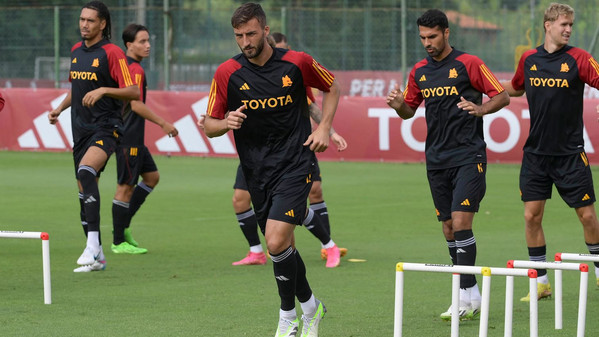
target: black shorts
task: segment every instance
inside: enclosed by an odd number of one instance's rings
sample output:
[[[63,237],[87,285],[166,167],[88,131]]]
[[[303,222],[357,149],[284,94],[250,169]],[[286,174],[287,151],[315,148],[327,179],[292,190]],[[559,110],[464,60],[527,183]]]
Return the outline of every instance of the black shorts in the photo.
[[[100,148],[106,153],[108,158],[110,158],[111,154],[115,151],[118,143],[118,138],[119,136],[117,130],[113,128],[107,128],[105,129],[98,129],[90,133],[85,137],[81,138],[73,147],[73,154],[76,178],[78,179],[77,172],[81,161],[87,151],[92,145]],[[106,165],[106,161],[101,169],[97,173],[97,177],[100,177],[100,175],[103,171]]]
[[[438,220],[443,221],[451,219],[451,213],[455,211],[472,212],[478,212],[480,203],[484,197],[486,190],[486,163],[475,163],[446,169],[434,170],[428,170],[427,175]]]
[[[139,147],[132,147],[118,146],[115,153],[117,164],[117,178],[118,184],[125,184],[131,186],[136,185],[139,177],[141,174],[149,172],[154,172],[158,170],[156,165],[147,147],[143,145]]]
[[[520,180],[519,182],[522,201],[536,201],[550,199],[552,194],[552,186],[554,183],[563,200],[572,208],[576,208],[591,205],[596,201],[591,170],[588,159],[585,152],[569,155],[557,156],[540,155],[524,152],[520,173]]]
[[[281,221],[295,225],[301,225],[306,216],[307,206],[307,200],[312,184],[312,173],[308,174],[296,175],[287,175],[283,178],[270,190],[249,190],[256,215],[258,223],[263,230],[265,228],[267,220],[270,219]]]
[[[238,165],[235,181],[233,188],[247,191],[248,187],[240,165]],[[312,181],[322,181],[321,175],[318,163],[318,161],[315,161],[314,169],[314,173],[312,175]]]

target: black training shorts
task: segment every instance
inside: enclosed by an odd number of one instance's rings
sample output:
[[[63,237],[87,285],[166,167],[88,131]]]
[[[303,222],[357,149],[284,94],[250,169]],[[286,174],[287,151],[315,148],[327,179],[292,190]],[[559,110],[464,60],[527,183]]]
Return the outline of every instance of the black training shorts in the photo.
[[[107,154],[107,158],[110,158],[111,154],[115,151],[117,145],[118,135],[119,137],[117,130],[113,128],[99,128],[88,134],[87,136],[83,137],[76,142],[73,147],[73,153],[75,173],[75,177],[78,179],[77,173],[80,163],[87,151],[92,145],[100,148]],[[97,173],[97,177],[100,177],[101,172],[103,172],[106,164],[105,162],[101,169]]]
[[[136,185],[139,177],[141,174],[149,172],[154,172],[158,170],[156,165],[147,147],[143,145],[139,147],[129,147],[121,146],[117,147],[115,154],[117,162],[117,166],[118,184],[125,184],[131,186]]]
[[[591,205],[596,201],[595,196],[592,175],[588,159],[585,152],[575,154],[559,156],[540,155],[524,152],[520,173],[520,189],[522,201],[536,201],[550,199],[552,194],[552,186],[554,183],[563,200],[572,208],[576,208]]]
[[[451,213],[455,211],[470,212],[478,212],[480,203],[486,193],[486,163],[474,163],[452,168],[433,170],[428,170],[427,175],[436,212],[439,221],[443,221],[451,219]]]

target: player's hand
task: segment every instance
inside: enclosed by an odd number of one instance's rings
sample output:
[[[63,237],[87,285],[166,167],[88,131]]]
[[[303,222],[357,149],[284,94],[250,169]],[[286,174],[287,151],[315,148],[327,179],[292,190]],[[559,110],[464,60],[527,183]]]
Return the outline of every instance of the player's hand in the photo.
[[[88,107],[93,107],[97,101],[99,101],[104,95],[104,90],[101,86],[101,88],[96,89],[89,92],[83,97],[82,102],[83,106]]]
[[[173,124],[166,122],[162,126],[162,131],[170,137],[175,137],[178,135],[178,131]]]
[[[345,139],[340,135],[338,133],[334,132],[331,136],[331,140],[337,145],[337,148],[338,152],[344,151],[347,147],[347,143]]]
[[[49,123],[53,125],[58,121],[58,118],[61,113],[61,111],[57,109],[51,110],[48,114]]]
[[[198,127],[203,130],[204,130],[204,124],[206,116],[205,114],[201,114],[199,119],[197,123]]]
[[[460,100],[461,101],[457,103],[458,108],[459,108],[466,111],[471,115],[478,116],[476,117],[481,117],[485,114],[482,110],[482,107],[472,102],[467,100],[463,97],[461,95]]]
[[[318,152],[324,152],[328,148],[329,142],[329,132],[320,126],[310,135],[306,141],[303,145],[305,146],[309,146],[311,151]]]
[[[403,93],[400,91],[399,84],[395,84],[395,86],[393,90],[389,93],[386,99],[386,103],[392,108],[396,110],[399,110],[404,102],[404,100]]]
[[[233,111],[228,112],[226,119],[227,119],[227,128],[231,130],[236,130],[241,128],[243,122],[247,116],[247,115],[242,112],[246,109],[245,105],[242,105],[237,109]]]

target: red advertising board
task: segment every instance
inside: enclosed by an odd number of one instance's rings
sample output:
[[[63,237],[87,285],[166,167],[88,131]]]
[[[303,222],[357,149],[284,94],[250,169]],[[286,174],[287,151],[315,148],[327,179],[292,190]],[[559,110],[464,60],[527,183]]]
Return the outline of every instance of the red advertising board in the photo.
[[[319,154],[319,158],[325,160],[424,162],[424,143],[426,132],[423,106],[419,108],[415,118],[403,121],[387,106],[383,97],[348,96],[341,97],[333,126],[349,143],[347,151],[339,152],[332,145],[326,152]],[[57,125],[49,125],[46,113],[61,102],[67,91],[60,89],[2,89],[0,92],[6,100],[4,110],[0,112],[0,149],[20,151],[66,151],[71,149],[72,141],[70,122],[70,108],[61,114]],[[157,125],[147,123],[146,144],[152,153],[178,155],[235,157],[236,153],[232,133],[216,138],[207,138],[197,126],[198,117],[205,112],[208,96],[206,92],[175,92],[149,91],[147,105],[176,126],[181,134],[175,138],[167,137]],[[521,159],[521,150],[529,130],[528,106],[525,98],[512,98],[510,105],[494,114],[485,116],[484,131],[488,147],[488,162],[518,163]],[[599,157],[594,148],[599,145],[599,127],[596,109],[599,99],[585,99],[585,148],[592,163],[599,163]]]

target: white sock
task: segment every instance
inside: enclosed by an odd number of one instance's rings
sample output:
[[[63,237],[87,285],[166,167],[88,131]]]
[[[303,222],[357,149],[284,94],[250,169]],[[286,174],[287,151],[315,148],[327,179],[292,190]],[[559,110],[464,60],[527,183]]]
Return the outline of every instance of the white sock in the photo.
[[[546,274],[537,278],[537,283],[546,284],[550,283],[549,282],[548,278],[548,274]]]
[[[595,267],[595,274],[598,279],[599,277],[599,267]]]
[[[470,304],[471,308],[476,309],[480,309],[481,305],[481,300],[482,302],[481,295],[479,289],[478,284],[476,284],[472,287],[467,289],[470,291],[470,295],[471,299]]]
[[[100,250],[99,237],[99,231],[89,231],[88,233],[87,242],[87,246],[93,248],[95,252],[96,251]]]
[[[471,297],[469,289],[471,289],[472,288],[468,288],[466,289],[460,288],[459,293],[459,300],[460,306],[465,306],[469,305],[471,301]]]
[[[294,309],[287,311],[280,309],[280,318],[283,318],[290,321],[295,321],[293,320],[297,319],[297,314],[295,308]]]
[[[325,249],[326,249],[334,247],[335,245],[334,241],[331,239],[329,242],[324,245],[321,246]]]
[[[255,246],[251,246],[250,248],[250,252],[255,253],[259,253],[263,252],[263,249],[261,245],[257,245]]]
[[[313,314],[316,312],[317,308],[316,301],[314,295],[312,294],[309,300],[305,302],[300,302],[301,307],[304,314],[305,315],[309,317],[314,315]]]

